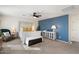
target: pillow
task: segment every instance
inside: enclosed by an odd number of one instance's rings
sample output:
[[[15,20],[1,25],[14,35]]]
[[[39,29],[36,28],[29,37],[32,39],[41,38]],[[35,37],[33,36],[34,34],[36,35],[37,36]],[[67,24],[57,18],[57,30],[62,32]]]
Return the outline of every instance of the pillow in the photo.
[[[23,27],[23,32],[33,32],[32,27]]]
[[[10,36],[9,32],[3,32],[4,36],[10,37],[8,36]]]

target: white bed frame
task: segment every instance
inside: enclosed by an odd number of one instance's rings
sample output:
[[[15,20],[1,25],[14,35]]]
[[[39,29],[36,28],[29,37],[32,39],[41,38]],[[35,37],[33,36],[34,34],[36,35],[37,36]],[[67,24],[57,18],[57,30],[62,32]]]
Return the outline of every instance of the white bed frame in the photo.
[[[19,35],[22,42],[22,43],[27,45],[28,47],[31,40],[31,43],[33,40],[33,42],[37,41],[37,43],[42,42],[42,40],[43,40],[41,35],[41,31],[35,31],[33,32],[20,32]]]

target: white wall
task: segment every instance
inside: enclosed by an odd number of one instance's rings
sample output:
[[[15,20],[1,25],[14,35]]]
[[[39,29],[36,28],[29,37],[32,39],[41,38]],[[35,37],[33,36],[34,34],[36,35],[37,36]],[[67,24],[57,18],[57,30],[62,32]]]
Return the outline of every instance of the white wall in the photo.
[[[39,19],[29,18],[31,17],[26,18],[28,17],[24,18],[26,17],[21,17],[9,16],[5,16],[1,18],[0,17],[1,22],[0,20],[1,24],[2,29],[3,28],[6,28],[11,30],[11,27],[14,26],[16,27],[16,31],[19,31],[19,23],[20,21],[33,22],[37,25],[36,26],[35,29],[38,25],[38,21],[36,20],[40,20]],[[69,14],[69,39],[72,41],[79,41],[79,14],[76,10],[74,13]],[[42,18],[39,18],[41,19],[45,19],[46,17]],[[55,17],[57,16],[56,14]],[[52,17],[53,17],[53,16],[52,15]]]
[[[55,13],[55,14],[49,12],[48,13],[42,13],[42,17],[39,18],[39,19],[35,19],[33,17],[31,17],[32,15],[28,16],[29,14],[26,13],[25,14],[27,14],[26,16],[22,16],[23,14],[21,14],[21,17],[19,16],[18,15],[20,15],[19,13],[17,16],[15,15],[15,16],[11,16],[12,15],[4,16],[2,18],[0,17],[0,20],[2,20],[0,21],[1,22],[1,26],[2,28],[8,28],[8,29],[11,29],[12,26],[15,26],[17,31],[19,31],[19,23],[20,21],[26,21],[26,22],[35,22],[36,26],[35,29],[38,26],[38,22],[37,22],[38,20],[47,19],[47,18],[51,18],[51,17],[57,17],[57,16],[63,15],[65,13],[59,12],[59,13]],[[69,38],[71,41],[79,41],[79,13],[78,13],[79,12],[79,9],[71,12],[71,10],[70,10],[71,13],[69,14]],[[8,13],[8,11],[7,12]],[[15,13],[17,13],[15,12]],[[30,11],[29,11],[30,12]],[[14,13],[14,12],[13,12]],[[27,17],[26,17],[27,16]]]
[[[78,41],[79,43],[79,15],[78,11],[74,11],[76,12],[70,14],[69,17],[69,36],[71,41]]]
[[[1,27],[1,19],[0,21],[0,29]]]
[[[36,26],[35,29],[38,25],[38,22],[31,18],[24,18],[20,17],[8,16],[4,16],[3,18],[2,16],[1,23],[1,28],[3,28],[10,29],[11,31],[11,27],[14,26],[15,26],[17,33],[19,30],[19,23],[20,21],[33,22],[37,25]]]

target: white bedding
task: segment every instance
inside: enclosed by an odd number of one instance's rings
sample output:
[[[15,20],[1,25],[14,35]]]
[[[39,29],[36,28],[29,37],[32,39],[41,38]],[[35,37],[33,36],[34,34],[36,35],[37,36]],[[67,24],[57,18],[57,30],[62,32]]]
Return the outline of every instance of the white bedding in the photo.
[[[41,38],[41,36],[34,36],[30,37],[26,37],[27,41],[39,38]]]
[[[29,40],[33,40],[38,38],[42,38],[41,33],[41,31],[36,31],[34,32],[20,32],[19,35],[21,40],[23,44],[27,44],[28,45]]]

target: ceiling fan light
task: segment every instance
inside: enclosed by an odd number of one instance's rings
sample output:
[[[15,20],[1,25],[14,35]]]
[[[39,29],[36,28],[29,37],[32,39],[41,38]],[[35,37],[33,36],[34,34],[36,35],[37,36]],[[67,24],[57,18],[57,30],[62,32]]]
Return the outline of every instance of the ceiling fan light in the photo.
[[[34,16],[33,18],[38,18]]]

